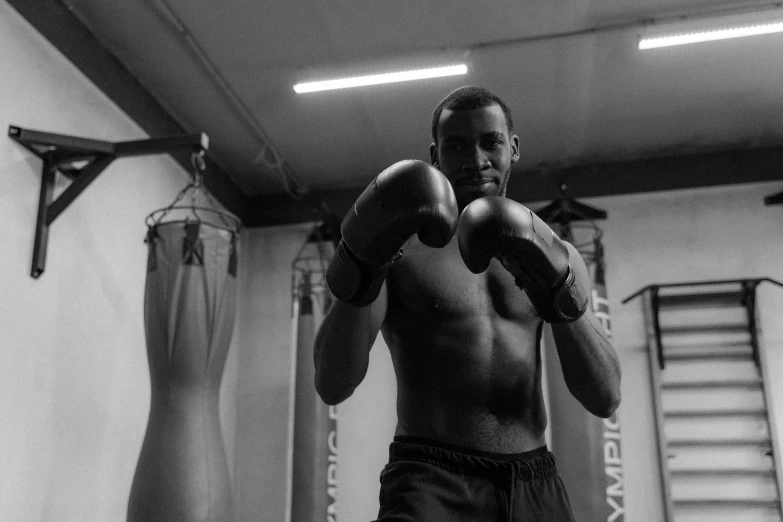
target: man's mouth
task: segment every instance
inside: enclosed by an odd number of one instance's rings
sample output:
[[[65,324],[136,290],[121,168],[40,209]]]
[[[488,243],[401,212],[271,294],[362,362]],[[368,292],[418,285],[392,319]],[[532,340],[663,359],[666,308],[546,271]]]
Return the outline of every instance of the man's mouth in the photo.
[[[492,178],[480,177],[476,178],[471,178],[465,179],[461,181],[461,185],[477,189],[483,189],[488,187],[495,182]]]

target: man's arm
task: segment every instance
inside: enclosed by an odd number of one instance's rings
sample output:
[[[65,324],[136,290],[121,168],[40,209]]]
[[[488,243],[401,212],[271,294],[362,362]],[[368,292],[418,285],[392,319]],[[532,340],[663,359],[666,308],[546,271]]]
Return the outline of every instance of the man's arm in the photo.
[[[424,244],[438,249],[449,243],[457,227],[458,211],[455,195],[447,178],[434,167],[418,160],[403,160],[392,165],[376,177],[359,197],[341,223],[342,237],[326,272],[326,281],[336,301],[323,321],[315,342],[315,384],[320,397],[328,404],[337,404],[350,396],[365,376],[369,360],[369,352],[386,315],[387,301],[384,281],[391,267],[402,255],[402,246],[415,233]]]
[[[621,392],[620,388],[621,372],[619,361],[603,327],[593,313],[589,303],[585,313],[574,322],[552,323],[551,326],[565,381],[571,394],[589,411],[598,417],[607,418],[613,414],[621,400]],[[566,243],[569,253],[569,259],[577,284],[582,284],[589,292],[590,278],[584,262],[577,250],[570,243]]]
[[[385,282],[381,288],[379,296],[371,305],[359,307],[336,299],[319,328],[314,345],[315,385],[318,394],[325,403],[331,405],[337,404],[348,398],[365,377],[369,361],[369,353],[384,320],[387,306],[387,295]]]
[[[618,359],[602,327],[590,309],[589,294],[592,285],[584,261],[572,245],[560,239],[549,226],[525,206],[503,197],[485,197],[472,202],[463,211],[459,219],[458,240],[460,251],[467,267],[476,274],[485,271],[492,257],[497,257],[508,271],[514,276],[517,286],[525,291],[540,318],[551,324],[566,383],[570,391],[588,411],[600,417],[610,417],[620,403],[620,369]]]

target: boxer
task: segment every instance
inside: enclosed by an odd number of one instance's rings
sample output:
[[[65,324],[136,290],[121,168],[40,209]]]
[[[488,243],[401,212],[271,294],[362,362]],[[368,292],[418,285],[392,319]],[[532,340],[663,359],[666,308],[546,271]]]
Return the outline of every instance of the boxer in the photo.
[[[327,283],[337,299],[319,329],[315,345],[315,387],[326,404],[337,404],[349,397],[366,375],[371,347],[380,331],[390,351],[397,380],[397,426],[381,481],[379,521],[472,521],[479,520],[570,521],[575,519],[553,455],[545,445],[546,415],[542,389],[541,340],[543,324],[550,322],[567,387],[587,410],[600,417],[610,417],[620,402],[620,365],[609,340],[588,305],[590,281],[585,263],[572,245],[561,240],[528,208],[505,197],[512,164],[519,160],[519,142],[508,107],[498,96],[483,88],[465,86],[449,94],[434,110],[432,121],[431,165],[414,159],[396,163],[378,175],[358,199],[342,223],[342,240],[327,272]]]

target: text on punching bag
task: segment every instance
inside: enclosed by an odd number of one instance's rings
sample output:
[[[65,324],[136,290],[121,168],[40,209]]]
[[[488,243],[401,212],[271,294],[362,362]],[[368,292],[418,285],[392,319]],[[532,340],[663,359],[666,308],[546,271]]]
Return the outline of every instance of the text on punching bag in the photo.
[[[327,481],[327,493],[329,497],[329,503],[327,509],[327,522],[336,522],[337,518],[337,477],[336,479],[338,457],[336,424],[337,418],[336,406],[329,406],[329,421],[330,427],[328,435],[327,444],[329,453],[328,456]]]
[[[619,440],[620,439],[619,426],[616,416],[612,417],[603,421],[605,429],[604,434],[604,452],[605,472],[607,476],[606,501],[611,510],[607,518],[607,522],[617,522],[621,521],[624,514],[623,495],[623,486],[622,463]]]

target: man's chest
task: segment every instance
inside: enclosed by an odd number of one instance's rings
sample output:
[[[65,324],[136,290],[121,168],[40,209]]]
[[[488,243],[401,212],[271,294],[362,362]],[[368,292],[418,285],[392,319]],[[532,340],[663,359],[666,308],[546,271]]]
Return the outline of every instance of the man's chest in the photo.
[[[511,320],[524,321],[534,318],[535,312],[525,293],[515,286],[513,277],[502,266],[499,261],[493,259],[487,271],[481,274],[474,274],[464,265],[455,240],[442,249],[429,248],[416,241],[412,241],[405,247],[402,259],[394,266],[387,281],[391,305],[399,305],[413,313],[420,313],[424,317],[439,316],[445,318],[488,316],[498,316]]]

